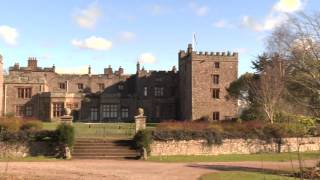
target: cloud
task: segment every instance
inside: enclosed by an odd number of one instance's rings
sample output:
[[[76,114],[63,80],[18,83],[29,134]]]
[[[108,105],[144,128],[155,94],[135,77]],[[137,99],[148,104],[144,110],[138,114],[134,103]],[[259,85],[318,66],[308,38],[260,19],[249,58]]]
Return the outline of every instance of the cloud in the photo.
[[[156,60],[155,56],[151,53],[143,53],[138,57],[138,61],[143,64],[153,64],[157,61]]]
[[[208,7],[204,5],[200,5],[194,2],[190,2],[189,5],[189,9],[190,7],[192,11],[198,16],[203,16],[207,15],[207,14],[209,10],[209,8]]]
[[[273,10],[280,12],[288,13],[292,13],[296,11],[301,10],[303,7],[303,2],[302,4],[301,0],[281,0],[279,1],[273,6]]]
[[[17,43],[17,39],[19,35],[18,31],[14,28],[9,26],[3,25],[1,26],[0,27],[0,38],[4,40],[4,42],[5,42],[10,45],[16,45]]]
[[[220,20],[219,20],[213,23],[213,26],[217,28],[231,28],[234,26],[227,21],[222,19]]]
[[[151,13],[154,15],[159,15],[165,13],[169,11],[169,7],[162,5],[159,4],[155,4],[151,6],[150,9]]]
[[[88,72],[88,66],[77,66],[79,67],[75,67],[61,68],[57,67],[56,70],[57,73],[62,74],[87,74]]]
[[[92,36],[87,38],[83,40],[81,40],[75,39],[71,41],[71,44],[79,48],[95,50],[98,50],[103,51],[108,50],[112,48],[112,42],[108,40],[101,37]]]
[[[98,7],[95,3],[90,5],[85,9],[79,10],[74,17],[75,22],[81,27],[84,28],[91,29],[95,28],[97,22],[100,17],[101,17],[102,13],[99,7]]]
[[[124,31],[119,34],[119,39],[122,41],[129,42],[135,40],[136,36],[136,34],[132,32],[126,31]]]
[[[257,22],[256,20],[249,16],[243,16],[242,19],[242,25],[252,30],[260,32],[263,31],[267,31],[271,30],[280,25],[288,19],[288,13],[293,13],[302,9],[304,4],[301,0],[280,0],[275,4],[274,3],[273,7],[265,18],[263,22]]]

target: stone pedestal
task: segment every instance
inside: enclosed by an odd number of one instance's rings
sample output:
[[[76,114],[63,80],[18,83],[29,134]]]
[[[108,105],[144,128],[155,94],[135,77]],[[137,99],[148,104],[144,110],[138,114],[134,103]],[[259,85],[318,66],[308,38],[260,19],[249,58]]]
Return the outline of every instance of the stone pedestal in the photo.
[[[138,131],[146,128],[146,116],[135,116],[135,132],[137,133]]]
[[[60,119],[61,123],[70,124],[72,124],[73,120],[73,116],[67,115],[63,115],[65,116],[61,116]]]

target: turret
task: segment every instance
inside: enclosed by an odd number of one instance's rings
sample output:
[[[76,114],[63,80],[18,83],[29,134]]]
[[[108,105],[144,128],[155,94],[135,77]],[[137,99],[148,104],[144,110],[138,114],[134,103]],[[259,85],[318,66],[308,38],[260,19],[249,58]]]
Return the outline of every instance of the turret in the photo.
[[[104,74],[108,75],[112,75],[113,73],[113,71],[111,65],[109,65],[107,69],[106,67],[104,70]]]
[[[28,68],[32,70],[38,69],[37,68],[37,59],[34,57],[29,57],[28,62]]]

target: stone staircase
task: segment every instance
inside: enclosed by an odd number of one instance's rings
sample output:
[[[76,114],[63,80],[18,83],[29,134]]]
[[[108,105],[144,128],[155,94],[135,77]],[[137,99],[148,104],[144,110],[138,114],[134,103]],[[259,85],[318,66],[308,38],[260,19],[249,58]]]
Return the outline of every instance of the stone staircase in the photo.
[[[131,140],[117,140],[95,139],[88,139],[83,138],[79,139],[76,139],[76,141],[73,148],[72,155],[73,159],[138,159],[140,155],[138,151],[132,148],[132,145],[133,141]]]

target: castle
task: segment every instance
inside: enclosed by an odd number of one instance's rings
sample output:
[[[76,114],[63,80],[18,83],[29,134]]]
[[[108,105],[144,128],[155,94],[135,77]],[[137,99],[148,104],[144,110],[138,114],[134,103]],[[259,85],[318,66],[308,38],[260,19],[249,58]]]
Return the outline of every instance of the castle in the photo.
[[[4,75],[1,71],[0,82],[0,100],[0,114],[5,115],[11,114],[22,117],[34,117],[43,120],[56,120],[63,115],[65,108],[70,108],[75,121],[78,120],[94,122],[129,122],[133,120],[138,107],[142,107],[149,122],[158,122],[162,120],[171,120],[175,119],[192,120],[207,117],[212,120],[222,120],[237,117],[237,101],[233,99],[226,99],[226,87],[237,78],[238,58],[238,53],[213,53],[193,51],[192,45],[189,44],[187,50],[178,52],[179,71],[174,67],[169,71],[147,71],[137,63],[136,74],[124,74],[124,69],[120,68],[114,71],[111,67],[105,68],[103,74],[91,74],[91,69],[89,65],[87,74],[59,74],[55,72],[55,66],[44,68],[38,67],[36,58],[29,58],[27,67],[22,67],[17,63],[9,69],[9,75]],[[1,56],[0,70],[3,70],[3,60]]]

